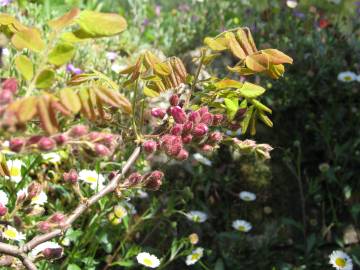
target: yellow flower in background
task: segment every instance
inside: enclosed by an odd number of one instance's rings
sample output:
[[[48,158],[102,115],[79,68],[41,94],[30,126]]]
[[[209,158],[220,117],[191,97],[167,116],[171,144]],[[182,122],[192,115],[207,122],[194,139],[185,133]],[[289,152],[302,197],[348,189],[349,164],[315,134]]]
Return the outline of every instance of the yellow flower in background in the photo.
[[[9,225],[4,229],[4,231],[2,233],[2,237],[9,240],[18,241],[25,240],[25,235],[20,232],[19,232],[13,227]]]
[[[17,159],[13,160],[10,160],[6,161],[6,164],[9,171],[9,176],[5,176],[5,179],[8,179],[13,182],[18,183],[22,180],[22,176],[21,169],[24,165],[25,166],[23,162],[21,160]]]

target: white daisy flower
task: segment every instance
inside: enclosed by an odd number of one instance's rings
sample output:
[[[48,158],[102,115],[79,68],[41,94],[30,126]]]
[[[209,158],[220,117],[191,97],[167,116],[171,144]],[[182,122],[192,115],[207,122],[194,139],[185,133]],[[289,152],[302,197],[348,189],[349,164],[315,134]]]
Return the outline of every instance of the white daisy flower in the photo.
[[[2,233],[2,237],[6,239],[11,240],[18,241],[25,240],[25,235],[20,232],[19,232],[13,227],[9,225],[4,229],[4,231]]]
[[[45,192],[41,191],[38,195],[34,196],[31,200],[31,204],[36,205],[44,205],[47,201],[48,198]]]
[[[60,244],[67,247],[70,246],[71,242],[72,241],[68,238],[66,237],[62,239],[60,243],[62,243]]]
[[[346,82],[351,82],[357,79],[357,75],[353,72],[349,71],[344,71],[346,72],[341,72],[339,73],[337,78],[339,81]]]
[[[98,191],[102,189],[104,185],[105,179],[103,175],[93,170],[81,170],[79,173],[79,180],[81,180],[88,184],[90,184],[91,189],[96,190],[98,187]]]
[[[121,220],[128,215],[128,211],[127,210],[124,206],[120,205],[118,205],[114,207],[114,213],[117,218]]]
[[[255,201],[256,199],[256,195],[254,193],[246,191],[243,191],[239,193],[239,196],[241,200],[248,202]]]
[[[353,269],[353,265],[352,260],[346,253],[340,250],[338,250],[332,252],[329,257],[330,261],[329,262],[332,266],[338,270],[351,270]]]
[[[2,206],[6,206],[7,205],[9,200],[8,197],[8,196],[4,191],[0,190],[0,203]]]
[[[118,73],[127,67],[123,65],[120,65],[115,63],[111,65],[111,70],[115,72],[116,73]]]
[[[54,242],[47,241],[47,242],[42,243],[35,247],[30,253],[31,257],[35,258],[38,254],[42,252],[46,249],[62,249],[62,248],[58,243]]]
[[[203,257],[203,253],[204,249],[200,247],[199,247],[194,250],[193,250],[191,254],[189,254],[186,258],[186,265],[192,265],[196,263],[198,261]]]
[[[252,225],[248,222],[247,221],[238,219],[238,220],[233,221],[232,226],[235,229],[241,232],[248,232],[252,229]]]
[[[9,56],[10,54],[10,50],[6,48],[3,48],[2,53],[3,56]]]
[[[9,171],[10,176],[5,176],[5,179],[8,179],[13,182],[18,183],[22,180],[21,168],[24,166],[25,166],[23,162],[21,160],[17,159],[13,160],[10,160],[6,161],[6,164]]]
[[[138,263],[150,268],[157,268],[160,264],[160,260],[154,255],[150,254],[146,252],[142,252],[138,254],[136,258]]]
[[[46,153],[42,154],[42,157],[44,161],[54,164],[56,164],[60,163],[61,159],[61,158],[60,154],[59,154],[55,152],[49,152],[51,153]]]
[[[187,218],[192,221],[198,223],[202,223],[206,221],[208,217],[206,213],[201,211],[193,210],[195,211],[191,211],[186,214]]]
[[[289,8],[293,8],[292,9],[297,7],[298,3],[296,0],[287,0],[286,3]]]
[[[208,159],[199,153],[196,153],[193,155],[194,159],[203,164],[207,166],[212,166],[212,162]]]

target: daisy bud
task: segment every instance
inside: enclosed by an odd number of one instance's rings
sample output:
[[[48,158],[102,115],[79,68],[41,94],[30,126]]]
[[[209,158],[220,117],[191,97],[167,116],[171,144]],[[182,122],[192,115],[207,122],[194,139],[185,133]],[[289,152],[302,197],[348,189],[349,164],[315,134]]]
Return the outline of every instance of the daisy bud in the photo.
[[[215,143],[220,143],[218,142],[222,141],[223,137],[221,133],[217,131],[214,132],[209,135],[209,141]]]
[[[175,158],[180,161],[186,160],[188,158],[189,154],[187,150],[183,149],[181,149],[181,150]]]
[[[191,244],[195,245],[199,242],[199,238],[198,234],[194,233],[193,233],[189,235],[189,240]]]
[[[183,129],[183,125],[181,124],[176,124],[171,128],[170,132],[171,134],[177,136],[181,135]]]
[[[201,123],[203,123],[207,125],[212,125],[213,119],[213,115],[211,113],[207,112],[206,112],[202,114],[201,119]]]
[[[203,107],[199,109],[198,112],[200,115],[201,116],[206,113],[208,113],[208,107]]]
[[[52,137],[52,139],[59,145],[60,145],[64,144],[67,140],[67,136],[64,134],[59,134]]]
[[[42,252],[42,253],[46,259],[53,259],[60,258],[62,256],[63,250],[62,248],[45,248]]]
[[[182,108],[178,106],[174,106],[176,107],[171,107],[171,114],[173,117],[175,121],[176,122],[182,124],[186,122],[186,115]]]
[[[41,192],[42,188],[41,184],[40,184],[36,182],[32,182],[28,187],[27,190],[29,199],[31,199],[35,197]]]
[[[201,137],[205,135],[208,131],[208,126],[203,123],[200,123],[196,125],[193,129],[192,134],[197,137]]]
[[[49,232],[52,228],[52,227],[51,223],[50,223],[46,221],[42,221],[38,223],[37,226],[37,227],[40,232],[45,233]]]
[[[84,125],[77,125],[73,127],[70,131],[70,135],[74,137],[80,137],[88,133],[88,127]]]
[[[165,109],[157,108],[153,108],[151,111],[151,115],[154,117],[161,119],[163,119],[166,113],[166,110]]]
[[[194,111],[189,113],[189,118],[188,116],[189,121],[193,122],[194,123],[199,123],[201,119],[201,117],[198,111]]]
[[[16,152],[20,152],[25,143],[23,139],[17,138],[15,138],[10,140],[9,145],[10,150]]]
[[[142,178],[141,174],[140,174],[136,172],[131,174],[130,174],[128,178],[125,180],[125,184],[129,186],[130,187],[136,186],[140,183]]]
[[[48,151],[54,149],[56,145],[56,143],[53,139],[46,137],[42,137],[37,144],[39,149],[44,151]]]
[[[56,213],[54,214],[50,217],[49,222],[59,224],[64,222],[65,220],[65,215],[61,213]]]
[[[66,173],[66,171],[63,175],[64,181],[67,182],[72,183],[72,184],[76,183],[78,179],[78,175],[76,170],[75,169],[71,169],[70,171]]]
[[[144,186],[149,189],[154,190],[158,190],[162,183],[162,179],[164,175],[161,171],[154,171],[150,173],[150,175],[145,178],[144,182]]]
[[[0,104],[4,105],[10,103],[13,99],[13,93],[9,90],[8,90],[5,89],[0,92]]]
[[[205,153],[209,153],[213,152],[214,149],[213,146],[206,144],[201,147],[201,151]]]
[[[143,148],[146,153],[150,154],[156,151],[157,149],[157,144],[156,142],[152,140],[148,140],[143,143]]]
[[[111,151],[104,145],[99,143],[96,143],[94,149],[97,155],[102,156],[107,156],[111,155]]]
[[[14,95],[17,91],[17,80],[14,78],[9,78],[5,80],[2,84],[2,89],[11,91]]]
[[[192,137],[193,138],[191,134],[189,134],[182,137],[182,141],[184,144],[188,144],[192,141]]]
[[[175,94],[171,96],[169,100],[169,101],[172,107],[173,106],[177,106],[179,103],[179,96]]]
[[[7,211],[7,207],[6,207],[0,203],[0,216],[2,216],[6,215]]]
[[[223,120],[223,115],[221,114],[215,114],[213,117],[213,125],[219,125]]]
[[[183,134],[187,134],[191,132],[193,127],[193,122],[189,121],[187,122],[183,125]]]
[[[165,134],[161,139],[161,147],[165,152],[167,155],[171,156],[175,156],[179,153],[182,148],[182,142],[181,137],[168,134]]]

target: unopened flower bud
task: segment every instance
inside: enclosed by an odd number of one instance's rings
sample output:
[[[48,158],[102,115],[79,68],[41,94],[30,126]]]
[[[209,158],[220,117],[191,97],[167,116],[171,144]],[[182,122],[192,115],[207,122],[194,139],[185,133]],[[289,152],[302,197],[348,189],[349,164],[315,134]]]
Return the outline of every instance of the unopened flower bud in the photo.
[[[97,155],[102,156],[107,156],[111,155],[111,152],[109,148],[108,149],[105,145],[98,143],[96,143],[94,149]]]
[[[157,149],[157,144],[156,142],[152,140],[148,140],[143,143],[143,148],[146,153],[150,154],[156,151]]]
[[[77,125],[73,127],[70,131],[70,135],[74,137],[79,137],[83,136],[88,133],[88,127],[84,125]]]
[[[6,215],[7,211],[7,207],[0,203],[0,216],[2,216]]]
[[[206,113],[208,113],[208,107],[203,107],[198,110],[198,111],[200,115],[201,116]]]
[[[64,181],[67,182],[72,183],[72,184],[77,182],[78,178],[78,175],[76,170],[75,169],[71,169],[69,172],[65,172],[63,175]]]
[[[153,108],[151,111],[151,115],[154,117],[161,119],[163,119],[166,113],[166,110],[161,108]]]
[[[170,132],[171,134],[177,136],[181,135],[183,129],[183,125],[181,124],[177,124],[177,123],[171,128]]]
[[[8,90],[5,89],[0,92],[0,104],[4,105],[10,103],[13,99],[13,93],[9,90]]]
[[[55,148],[56,144],[56,143],[53,139],[46,137],[42,137],[37,144],[39,149],[43,151],[49,151]]]
[[[201,137],[205,135],[208,131],[208,126],[203,123],[200,123],[196,125],[195,126],[193,129],[192,134],[197,137]]]
[[[64,144],[67,140],[67,136],[64,134],[59,134],[52,137],[52,139],[59,145],[60,145]]]
[[[124,184],[130,187],[136,186],[140,183],[142,178],[141,174],[140,174],[136,172],[135,172],[131,174],[130,174],[128,178],[125,180]]]
[[[112,180],[117,174],[117,172],[115,171],[113,171],[109,173],[108,178],[110,180]]]
[[[202,114],[201,119],[201,123],[203,123],[209,126],[210,125],[212,125],[213,121],[213,115],[211,113],[207,112],[206,112]]]
[[[9,78],[5,80],[2,84],[2,89],[11,91],[14,95],[17,91],[17,82],[16,78]]]
[[[199,242],[199,238],[198,234],[194,233],[193,233],[189,235],[189,240],[191,244],[195,245]]]
[[[215,114],[213,117],[213,125],[219,125],[223,120],[223,115],[221,114]]]
[[[60,246],[59,248],[45,248],[42,252],[42,253],[46,259],[53,259],[60,258],[62,256],[63,250]]]
[[[23,139],[17,138],[15,138],[10,140],[9,145],[10,150],[15,152],[19,152],[21,151],[23,146],[24,146],[25,142]]]
[[[187,159],[189,155],[188,151],[184,149],[181,149],[181,150],[176,157],[177,160],[182,161]]]
[[[222,141],[223,137],[221,133],[218,131],[216,131],[212,133],[209,136],[209,141],[215,143],[220,143],[218,142]]]
[[[189,144],[192,140],[193,136],[190,134],[186,134],[188,135],[182,136],[182,142],[185,144]]]
[[[186,115],[184,111],[181,107],[177,106],[173,107],[171,107],[171,114],[176,122],[180,124],[182,124],[186,122]]]
[[[38,223],[37,226],[38,230],[43,233],[49,232],[52,228],[53,227],[52,224],[47,221],[42,221]]]
[[[92,141],[97,141],[102,139],[102,133],[95,131],[91,132],[88,135],[89,140]]]
[[[190,121],[196,124],[197,123],[199,123],[201,119],[201,117],[198,111],[193,111],[189,113],[189,118],[188,116],[189,121]]]
[[[153,190],[158,190],[162,183],[162,179],[164,175],[161,171],[152,171],[149,176],[147,176],[144,180],[144,184],[145,188],[147,188]]]
[[[206,144],[201,147],[201,151],[205,153],[209,153],[213,152],[214,149],[213,146]]]
[[[170,97],[169,101],[172,107],[173,106],[177,106],[179,103],[179,96],[175,94],[174,94]]]
[[[27,189],[28,195],[29,198],[31,199],[35,197],[41,192],[42,188],[41,184],[36,182],[32,182],[28,187]]]
[[[187,134],[191,133],[193,126],[193,122],[189,121],[187,122],[183,125],[183,134]]]
[[[61,213],[57,213],[53,214],[49,219],[49,222],[59,224],[63,223],[65,220],[65,215]]]
[[[161,148],[164,150],[167,155],[171,156],[175,156],[179,153],[182,148],[182,142],[181,137],[168,134],[162,136],[160,144],[161,144]]]

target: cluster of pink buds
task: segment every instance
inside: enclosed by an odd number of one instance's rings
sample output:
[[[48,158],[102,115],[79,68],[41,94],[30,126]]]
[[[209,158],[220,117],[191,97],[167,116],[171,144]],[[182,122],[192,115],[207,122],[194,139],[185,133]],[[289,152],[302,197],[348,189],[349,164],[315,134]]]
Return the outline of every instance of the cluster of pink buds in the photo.
[[[189,154],[184,145],[192,143],[199,147],[204,152],[212,152],[215,146],[222,141],[223,137],[219,131],[210,132],[210,128],[219,125],[223,119],[223,114],[213,114],[209,112],[208,107],[203,107],[198,110],[185,112],[185,111],[182,107],[183,103],[180,99],[178,95],[174,94],[169,99],[170,106],[167,110],[159,108],[152,108],[151,115],[159,119],[163,119],[166,115],[174,120],[167,132],[167,133],[161,135],[160,139],[158,141],[152,140],[148,140],[143,143],[143,148],[146,153],[150,154],[158,150],[162,150],[169,156],[178,160],[186,160]]]
[[[5,80],[4,80],[1,85],[0,94],[0,106],[8,104],[13,101],[14,95],[17,91],[17,82],[15,78],[10,78]]]
[[[1,203],[0,204],[0,217],[3,216],[5,216],[7,214],[8,210],[6,206]]]
[[[59,147],[66,145],[69,145],[77,149],[80,147],[89,148],[97,156],[104,157],[111,156],[114,152],[120,141],[120,136],[115,134],[94,131],[90,133],[88,127],[84,125],[76,125],[66,132],[50,136],[44,136],[38,135],[27,138],[14,138],[10,140],[9,145],[10,151],[19,152],[33,149],[37,149],[41,151],[52,151]]]
[[[136,172],[129,175],[129,177],[125,180],[121,186],[124,187],[143,187],[152,190],[158,190],[162,184],[163,176],[164,178],[164,173],[158,170],[156,170],[151,172],[144,175],[142,175]]]
[[[47,220],[39,222],[37,225],[38,230],[43,233],[46,233],[53,230],[55,228],[61,228],[65,227],[66,216],[64,214],[60,213],[54,213],[54,214],[47,219]]]
[[[77,182],[78,178],[78,174],[76,170],[75,169],[71,169],[69,172],[65,172],[63,175],[63,177],[64,181],[71,184],[75,184]]]

